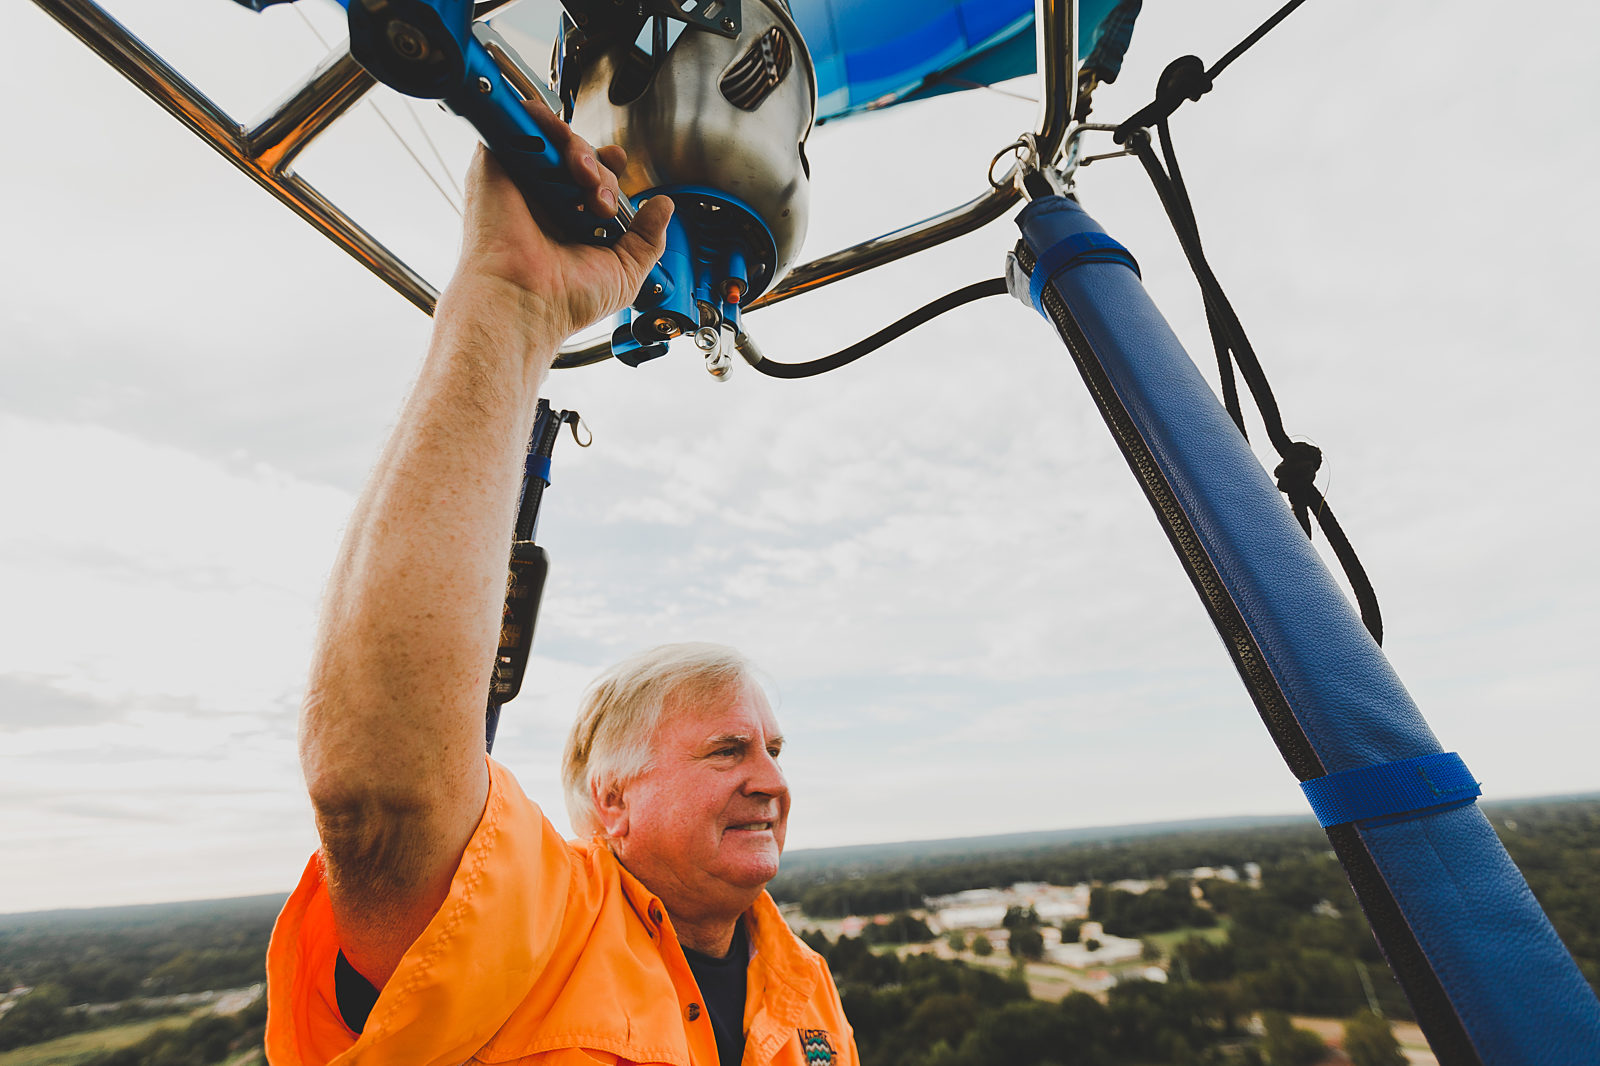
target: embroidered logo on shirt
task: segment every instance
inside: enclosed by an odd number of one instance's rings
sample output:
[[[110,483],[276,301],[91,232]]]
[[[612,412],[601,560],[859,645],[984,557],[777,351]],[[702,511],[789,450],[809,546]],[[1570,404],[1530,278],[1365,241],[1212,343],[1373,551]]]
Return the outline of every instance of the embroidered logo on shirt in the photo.
[[[827,1031],[818,1029],[797,1029],[808,1066],[831,1066],[835,1060],[835,1050],[832,1045]]]

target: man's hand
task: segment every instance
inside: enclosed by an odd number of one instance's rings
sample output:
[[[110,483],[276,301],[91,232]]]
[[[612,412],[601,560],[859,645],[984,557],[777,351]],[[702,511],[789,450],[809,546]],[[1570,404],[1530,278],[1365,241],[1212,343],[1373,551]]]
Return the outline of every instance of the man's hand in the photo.
[[[467,178],[465,229],[461,257],[450,289],[501,285],[554,332],[555,344],[632,302],[649,270],[660,258],[672,205],[668,197],[654,197],[639,210],[628,232],[610,248],[560,241],[535,209],[531,211],[517,188],[488,151],[479,146]],[[570,177],[582,193],[585,210],[599,218],[615,217],[621,193],[615,176],[626,164],[626,153],[615,145],[596,151],[536,98],[526,105],[551,144],[567,162]]]

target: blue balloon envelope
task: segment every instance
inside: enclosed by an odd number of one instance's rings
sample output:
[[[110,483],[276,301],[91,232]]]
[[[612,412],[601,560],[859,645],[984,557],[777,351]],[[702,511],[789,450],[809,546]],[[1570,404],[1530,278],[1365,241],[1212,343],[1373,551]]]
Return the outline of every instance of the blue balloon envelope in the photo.
[[[791,0],[790,9],[809,47],[816,68],[819,100],[818,121],[990,84],[1033,73],[1036,69],[1033,0]],[[1079,0],[1078,55],[1087,55],[1117,0]]]

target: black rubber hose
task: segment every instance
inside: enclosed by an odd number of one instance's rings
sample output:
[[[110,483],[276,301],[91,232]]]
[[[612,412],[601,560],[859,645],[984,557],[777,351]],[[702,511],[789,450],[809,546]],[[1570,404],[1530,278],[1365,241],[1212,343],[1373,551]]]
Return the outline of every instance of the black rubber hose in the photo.
[[[1005,278],[994,278],[968,285],[928,303],[874,334],[836,353],[801,363],[780,363],[764,358],[752,364],[757,371],[776,378],[795,379],[813,376],[841,367],[866,355],[943,313],[957,307],[984,297],[1007,294]]]

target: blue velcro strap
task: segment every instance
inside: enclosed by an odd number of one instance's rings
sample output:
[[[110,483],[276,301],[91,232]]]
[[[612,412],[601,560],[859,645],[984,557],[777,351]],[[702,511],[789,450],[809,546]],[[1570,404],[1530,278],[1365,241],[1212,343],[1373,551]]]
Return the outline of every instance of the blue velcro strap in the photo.
[[[1092,262],[1117,262],[1128,266],[1137,276],[1141,276],[1136,260],[1120,243],[1103,233],[1082,230],[1057,242],[1039,255],[1030,277],[1030,301],[1041,314],[1045,314],[1042,302],[1043,290],[1052,278],[1061,272]]]
[[[1323,829],[1358,821],[1371,826],[1388,824],[1465,805],[1481,794],[1481,788],[1457,753],[1446,752],[1340,772],[1302,782],[1301,787]]]
[[[551,463],[551,456],[542,456],[531,452],[526,455],[525,472],[525,477],[536,477],[550,485]]]

